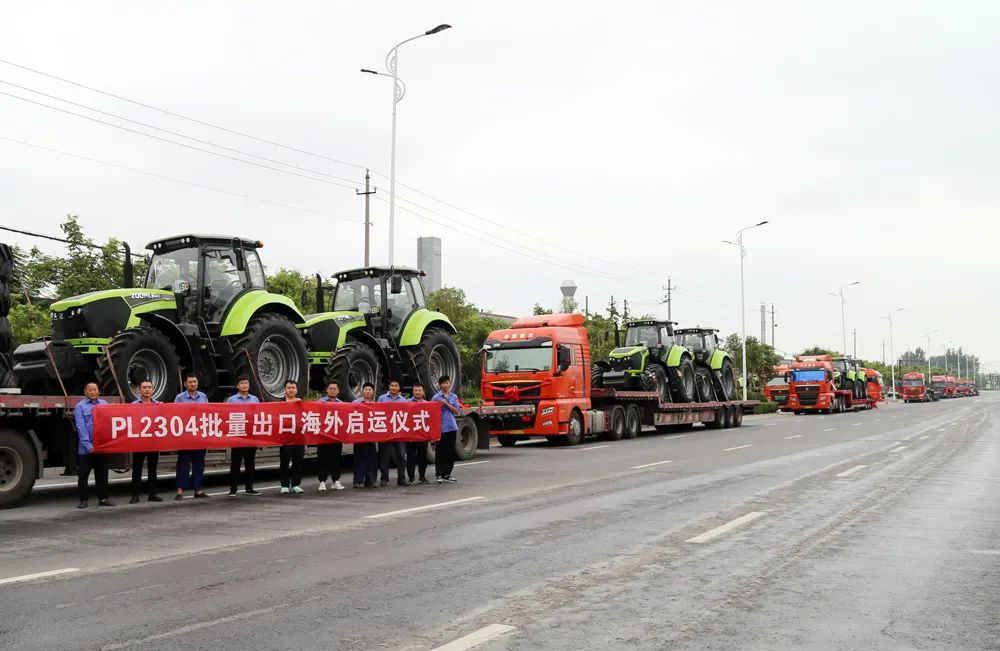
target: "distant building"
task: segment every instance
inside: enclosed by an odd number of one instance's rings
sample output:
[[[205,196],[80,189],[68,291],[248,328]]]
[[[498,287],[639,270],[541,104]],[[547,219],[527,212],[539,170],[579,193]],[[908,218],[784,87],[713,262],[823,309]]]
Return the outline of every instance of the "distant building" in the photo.
[[[426,292],[431,293],[442,288],[442,249],[441,239],[437,237],[419,237],[417,241],[417,259],[418,269],[422,271],[427,275],[423,278],[423,285]]]

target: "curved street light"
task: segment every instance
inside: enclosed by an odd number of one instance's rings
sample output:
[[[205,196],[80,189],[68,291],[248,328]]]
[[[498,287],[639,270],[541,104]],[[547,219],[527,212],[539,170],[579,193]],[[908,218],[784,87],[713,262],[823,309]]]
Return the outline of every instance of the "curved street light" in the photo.
[[[846,329],[845,308],[846,300],[844,294],[844,288],[861,284],[861,281],[856,281],[840,287],[837,293],[830,293],[831,296],[839,296],[841,302],[842,324],[843,354],[846,357],[847,346],[846,341]]]
[[[745,304],[744,261],[746,254],[746,249],[743,243],[743,232],[770,223],[766,219],[756,224],[742,228],[736,234],[735,242],[727,240],[723,240],[723,242],[740,248],[740,276],[741,298],[741,327],[742,349],[742,359],[741,372],[743,388],[742,389],[742,399],[747,401],[748,379],[746,365],[746,329]]]

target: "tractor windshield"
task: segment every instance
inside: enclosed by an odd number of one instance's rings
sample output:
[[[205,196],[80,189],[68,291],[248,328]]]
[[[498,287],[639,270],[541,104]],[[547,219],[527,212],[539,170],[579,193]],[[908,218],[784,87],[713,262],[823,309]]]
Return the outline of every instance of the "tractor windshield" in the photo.
[[[653,325],[631,326],[627,331],[624,344],[627,347],[632,346],[645,345],[650,348],[655,348],[659,343],[658,326]]]
[[[714,349],[714,335],[707,333],[685,333],[678,335],[678,344],[693,352],[710,351]]]
[[[156,254],[152,256],[150,263],[145,287],[155,289],[173,290],[175,282],[180,281],[188,282],[194,291],[197,287],[199,252],[198,248],[192,247]]]
[[[525,372],[530,371],[548,371],[552,368],[553,349],[550,341],[548,346],[536,347],[501,348],[490,350],[486,349],[484,367],[486,373]]]
[[[381,280],[377,277],[365,277],[338,283],[335,289],[333,311],[359,311],[365,313],[377,313],[381,309],[382,295],[382,287]]]

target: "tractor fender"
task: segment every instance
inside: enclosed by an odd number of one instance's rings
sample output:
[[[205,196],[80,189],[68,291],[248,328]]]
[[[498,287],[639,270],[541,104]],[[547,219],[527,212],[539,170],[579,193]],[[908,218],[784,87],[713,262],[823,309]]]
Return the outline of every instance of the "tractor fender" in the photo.
[[[194,355],[188,340],[178,327],[177,324],[162,314],[153,312],[141,314],[141,319],[165,335],[170,341],[177,351],[181,367],[188,369],[194,368]]]
[[[399,347],[415,346],[419,345],[425,331],[431,327],[441,328],[453,335],[458,333],[456,329],[444,313],[423,309],[419,309],[411,314],[407,319],[403,327],[399,342]]]
[[[686,354],[690,359],[691,355],[685,347],[675,344],[670,349],[668,353],[666,363],[668,367],[673,368],[680,366],[682,358]]]
[[[385,350],[373,336],[364,329],[358,329],[350,333],[350,338],[372,349],[378,358],[380,365],[387,370],[391,368],[388,356]]]
[[[262,290],[251,290],[240,295],[227,309],[222,319],[223,325],[220,336],[238,336],[244,333],[250,320],[259,313],[263,312],[280,314],[287,317],[297,325],[306,321],[291,299],[282,295],[275,294]]]
[[[724,361],[728,356],[726,352],[722,350],[715,350],[712,355],[710,359],[710,368],[713,370],[721,370],[723,366]]]

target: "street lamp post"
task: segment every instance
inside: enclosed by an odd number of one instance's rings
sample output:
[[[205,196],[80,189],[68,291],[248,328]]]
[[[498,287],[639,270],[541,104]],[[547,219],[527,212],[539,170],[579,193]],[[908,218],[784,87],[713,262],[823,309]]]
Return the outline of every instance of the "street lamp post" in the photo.
[[[434,28],[400,42],[391,49],[387,55],[385,63],[388,74],[366,69],[360,70],[363,72],[383,76],[390,76],[393,81],[393,92],[391,142],[389,228],[388,265],[392,266],[394,262],[394,222],[395,194],[396,144],[397,120],[397,106],[405,94],[405,86],[398,76],[397,54],[400,46],[416,39],[435,34],[452,27],[446,24],[441,24]]]
[[[854,282],[840,287],[837,293],[831,293],[832,296],[839,296],[841,304],[842,322],[843,355],[846,357],[847,346],[846,341],[846,327],[845,308],[846,300],[844,294],[844,288],[860,284],[862,281],[856,281]]]
[[[931,335],[940,331],[936,329],[929,332],[925,335],[927,342],[927,352],[928,376],[927,380],[929,384],[931,380],[931,352],[930,354],[931,346]]]
[[[891,372],[894,401],[898,401],[898,397],[895,380],[895,369],[896,361],[893,350],[892,318],[892,315],[896,312],[902,311],[905,308],[898,308],[891,311],[883,318],[887,318],[889,323],[889,334],[890,352]]]
[[[744,280],[744,260],[746,256],[746,249],[743,244],[743,232],[769,223],[765,220],[751,226],[746,227],[737,231],[736,238],[736,242],[724,240],[725,243],[740,247],[740,276],[741,298],[741,322],[742,356],[741,372],[742,380],[742,400],[747,400],[748,383],[747,366],[746,339],[745,283]]]

